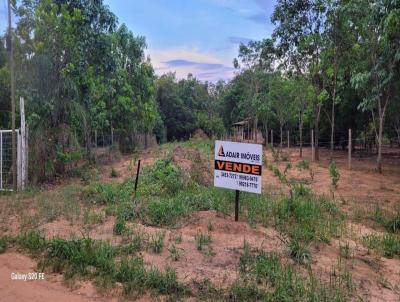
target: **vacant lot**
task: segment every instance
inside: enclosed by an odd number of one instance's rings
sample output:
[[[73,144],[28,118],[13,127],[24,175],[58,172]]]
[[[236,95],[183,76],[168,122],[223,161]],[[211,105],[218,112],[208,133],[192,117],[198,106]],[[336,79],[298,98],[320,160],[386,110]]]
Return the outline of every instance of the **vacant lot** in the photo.
[[[354,156],[352,172],[347,170],[346,153],[338,151],[334,154],[335,165],[329,164],[329,153],[322,150],[320,163],[309,163],[309,150],[305,150],[303,159],[298,158],[298,151],[294,149],[281,152],[266,150],[262,195],[241,194],[240,222],[233,222],[234,191],[212,188],[213,141],[199,140],[176,144],[169,144],[132,156],[122,156],[111,164],[81,167],[70,173],[71,177],[61,179],[40,189],[33,189],[21,194],[0,196],[0,251],[0,301],[112,301],[127,300],[150,301],[154,300],[215,301],[345,301],[349,300],[382,301],[398,301],[400,297],[400,215],[397,210],[400,202],[400,160],[393,155],[384,162],[384,174],[380,175],[373,171],[373,158]],[[10,278],[12,272],[27,273],[35,271],[45,273],[45,280],[29,281],[15,281]],[[137,196],[133,192],[137,158],[143,161]]]

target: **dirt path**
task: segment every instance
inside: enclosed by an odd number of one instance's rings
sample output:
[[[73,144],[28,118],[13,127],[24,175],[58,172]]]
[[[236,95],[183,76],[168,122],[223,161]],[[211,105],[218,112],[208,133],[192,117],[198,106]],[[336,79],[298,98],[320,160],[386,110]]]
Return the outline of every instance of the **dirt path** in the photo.
[[[22,302],[42,302],[46,301],[69,302],[73,301],[78,302],[111,301],[110,298],[106,300],[97,295],[95,288],[89,283],[84,283],[77,289],[72,291],[62,284],[62,275],[49,274],[45,274],[44,280],[27,281],[11,279],[11,273],[18,273],[23,274],[35,272],[37,266],[36,262],[27,256],[14,252],[8,252],[0,255],[0,302],[7,302],[15,301]]]

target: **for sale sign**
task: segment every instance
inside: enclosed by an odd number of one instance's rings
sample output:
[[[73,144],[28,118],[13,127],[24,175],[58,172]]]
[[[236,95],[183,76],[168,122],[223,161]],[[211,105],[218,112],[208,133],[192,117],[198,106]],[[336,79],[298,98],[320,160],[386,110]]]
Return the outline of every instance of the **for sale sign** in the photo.
[[[261,194],[262,180],[262,146],[258,144],[252,144],[221,141],[215,141],[215,148],[214,179],[214,186],[218,187],[231,189]]]

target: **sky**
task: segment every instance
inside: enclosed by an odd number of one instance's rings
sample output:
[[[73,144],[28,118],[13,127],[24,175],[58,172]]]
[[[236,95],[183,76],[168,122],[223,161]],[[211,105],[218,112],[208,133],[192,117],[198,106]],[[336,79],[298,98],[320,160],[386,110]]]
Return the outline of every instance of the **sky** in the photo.
[[[270,19],[276,0],[129,0],[103,0],[118,18],[120,24],[125,23],[134,34],[146,37],[147,45],[146,54],[150,56],[155,70],[158,75],[168,72],[176,72],[177,78],[185,78],[189,72],[202,81],[230,80],[234,75],[233,60],[237,55],[240,43],[246,43],[252,40],[259,40],[270,36],[273,29]],[[6,0],[0,0],[0,31],[4,31],[6,27],[7,16],[6,11]]]

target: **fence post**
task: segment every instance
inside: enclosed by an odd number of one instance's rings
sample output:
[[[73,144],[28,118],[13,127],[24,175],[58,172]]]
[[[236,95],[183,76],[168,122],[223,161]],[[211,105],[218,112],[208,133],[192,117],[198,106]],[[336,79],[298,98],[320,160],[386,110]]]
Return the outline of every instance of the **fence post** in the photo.
[[[352,133],[351,129],[349,129],[348,136],[348,169],[351,170],[351,165],[352,149]]]
[[[24,98],[20,96],[20,113],[21,125],[20,129],[21,137],[21,163],[20,165],[21,169],[20,173],[21,173],[20,179],[21,179],[20,185],[20,189],[24,190],[26,186],[27,182],[27,153],[26,151],[28,147],[26,143],[26,126],[25,117],[24,102]]]
[[[289,152],[290,146],[290,133],[288,129],[287,134],[287,146]]]
[[[311,149],[312,155],[312,160],[314,163],[315,159],[315,155],[314,140],[314,131],[312,128],[311,133],[311,145],[312,151]]]

